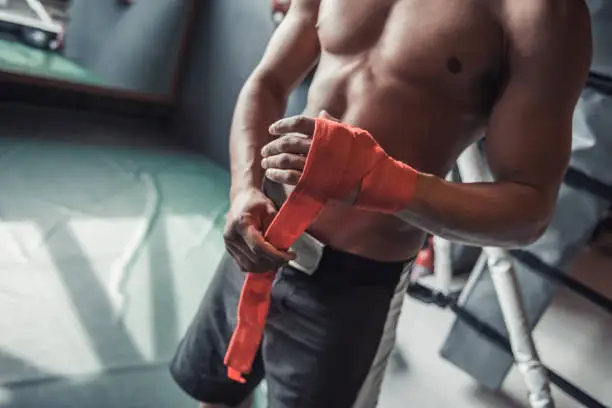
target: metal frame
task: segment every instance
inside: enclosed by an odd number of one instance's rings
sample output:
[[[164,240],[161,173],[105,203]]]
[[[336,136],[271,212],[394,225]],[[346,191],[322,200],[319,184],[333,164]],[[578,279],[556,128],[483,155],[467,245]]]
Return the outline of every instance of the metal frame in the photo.
[[[92,100],[97,97],[128,101],[138,104],[149,104],[155,109],[169,109],[180,99],[181,82],[186,69],[187,59],[187,51],[191,45],[191,41],[197,27],[197,19],[201,13],[204,2],[199,2],[195,0],[184,0],[189,2],[184,17],[184,23],[181,29],[181,40],[179,46],[178,57],[173,70],[170,89],[165,94],[156,94],[126,89],[112,88],[67,81],[61,79],[42,77],[23,72],[18,73],[0,70],[0,85],[5,86],[5,83],[21,85],[25,87],[41,87],[56,90],[70,100],[76,96]],[[2,11],[2,0],[0,0],[0,19],[8,13]],[[37,3],[41,0],[33,0]]]
[[[38,0],[21,0],[26,3],[28,7],[36,14],[37,18],[28,17],[0,9],[0,20],[25,27],[34,28],[56,34],[61,34],[63,30],[62,25],[54,22],[42,3]]]
[[[530,406],[534,408],[554,408],[554,403],[551,393],[547,371],[541,362],[533,340],[526,316],[523,300],[510,255],[506,250],[495,247],[485,247],[462,293],[467,294],[487,265],[490,273],[499,302],[508,333],[516,366],[522,375],[528,390]],[[457,161],[460,176],[463,183],[471,183],[487,181],[493,181],[490,173],[475,143],[464,151]],[[436,291],[445,295],[449,294],[452,275],[451,242],[436,236],[433,241],[435,257],[434,272],[436,276]],[[465,300],[461,295],[458,300],[458,304],[462,305]]]

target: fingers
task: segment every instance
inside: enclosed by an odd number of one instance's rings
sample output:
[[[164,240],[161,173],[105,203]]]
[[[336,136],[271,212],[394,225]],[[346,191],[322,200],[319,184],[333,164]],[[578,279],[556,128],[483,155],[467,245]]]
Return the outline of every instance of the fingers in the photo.
[[[278,250],[272,245],[264,239],[262,234],[252,217],[247,216],[227,227],[224,233],[224,238],[227,250],[244,272],[250,272],[259,273],[277,269],[291,260],[295,259],[295,254],[291,252]]]
[[[247,272],[254,271],[254,267],[255,263],[253,258],[244,250],[238,245],[232,243],[226,242],[226,249],[238,265],[243,272]]]
[[[268,169],[265,173],[266,178],[272,181],[280,184],[291,185],[293,186],[297,184],[303,172],[296,170],[286,170],[272,169]]]
[[[298,155],[286,153],[282,153],[277,155],[266,157],[262,160],[261,164],[263,169],[299,170],[303,170],[306,161],[306,157],[302,155]]]
[[[312,135],[314,132],[315,120],[304,116],[295,116],[285,119],[281,119],[270,127],[270,134],[284,134],[284,136],[272,141],[262,148],[261,153],[263,158],[261,164],[266,171],[265,175],[270,180],[281,184],[290,185],[296,185],[300,178],[306,162],[306,156],[309,152],[312,140],[304,135]],[[318,117],[337,122],[340,121],[328,113],[323,109]]]
[[[275,135],[281,135],[287,133],[301,133],[308,136],[313,136],[315,129],[315,119],[304,116],[292,116],[294,117],[285,118],[278,121],[271,125],[269,129],[270,134]]]
[[[252,257],[250,259],[254,261],[247,266],[247,271],[258,273],[277,269],[281,266],[296,258],[295,253],[282,251],[277,249],[263,238],[262,234],[256,227],[251,225],[243,231],[242,236],[246,245]]]
[[[324,119],[336,122],[340,122],[341,121],[337,118],[331,115],[326,111],[324,110],[322,110],[319,115],[319,117]]]
[[[262,157],[267,157],[285,153],[297,155],[306,155],[309,151],[311,143],[311,139],[297,134],[288,134],[272,141],[264,146],[261,151]]]
[[[258,256],[250,250],[248,246],[244,240],[240,238],[238,243],[226,243],[226,248],[228,252],[235,260],[243,272],[252,273],[260,273],[278,269],[288,261],[283,260],[277,260],[264,256]]]
[[[315,131],[315,119],[302,115],[284,118],[276,122],[269,127],[269,132],[273,135],[281,135],[287,133],[299,133],[312,137]],[[340,123],[339,119],[331,115],[327,111],[323,110],[319,113],[319,118],[322,118]]]
[[[280,262],[285,263],[291,260],[295,259],[295,255],[289,252],[285,252],[277,249],[263,238],[263,235],[253,226],[249,226],[244,232],[243,236],[246,243],[250,250],[258,257],[266,258],[273,262]]]

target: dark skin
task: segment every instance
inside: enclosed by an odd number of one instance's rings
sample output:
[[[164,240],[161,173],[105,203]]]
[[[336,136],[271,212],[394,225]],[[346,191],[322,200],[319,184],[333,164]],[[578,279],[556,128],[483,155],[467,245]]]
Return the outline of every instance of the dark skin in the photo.
[[[240,93],[230,137],[232,173],[231,205],[225,233],[226,247],[244,270],[254,272],[274,269],[295,255],[274,248],[263,239],[263,232],[275,213],[273,204],[260,190],[265,168],[268,178],[284,185],[287,195],[300,177],[314,127],[312,119],[324,110],[340,121],[368,130],[390,156],[420,170],[415,196],[404,211],[391,215],[351,208],[351,198],[330,201],[308,231],[324,243],[343,250],[382,261],[407,260],[420,249],[425,232],[473,245],[511,247],[528,244],[543,234],[553,212],[557,193],[570,156],[573,109],[588,74],[591,52],[589,15],[583,0],[362,0],[294,0],[287,16],[273,36],[263,58]],[[444,178],[463,149],[485,135],[487,158],[496,181],[492,183],[460,184],[446,182]],[[281,120],[289,94],[319,61],[303,116]]]

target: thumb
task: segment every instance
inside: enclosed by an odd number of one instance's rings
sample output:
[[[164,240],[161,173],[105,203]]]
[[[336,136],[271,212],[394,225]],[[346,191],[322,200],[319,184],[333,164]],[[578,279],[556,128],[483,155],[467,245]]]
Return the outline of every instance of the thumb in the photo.
[[[268,202],[265,209],[265,213],[262,220],[263,225],[262,226],[264,230],[268,228],[272,221],[275,217],[278,211],[275,205],[270,201],[271,202]]]
[[[340,122],[340,120],[336,118],[331,115],[325,110],[321,110],[320,114],[319,112],[319,117],[325,119],[330,120],[336,122]]]

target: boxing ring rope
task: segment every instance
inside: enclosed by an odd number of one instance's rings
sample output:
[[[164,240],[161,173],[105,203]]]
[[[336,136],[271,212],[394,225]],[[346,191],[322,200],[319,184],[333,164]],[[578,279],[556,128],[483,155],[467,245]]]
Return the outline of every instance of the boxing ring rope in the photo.
[[[493,247],[484,247],[478,262],[471,275],[466,288],[474,284],[487,265],[494,285],[508,333],[511,350],[517,367],[522,375],[528,391],[530,406],[534,408],[553,408],[554,404],[551,393],[548,376],[548,371],[541,362],[534,343],[526,316],[522,297],[509,253],[501,248]],[[436,236],[433,240],[434,252],[434,269],[436,276],[436,290],[444,296],[449,294],[452,277],[451,250],[451,242]],[[490,173],[475,143],[464,151],[457,161],[457,165],[462,182],[469,183],[492,181]],[[463,300],[460,296],[456,305],[461,306]],[[464,289],[463,295],[469,292]]]
[[[453,272],[451,243],[438,237],[434,237],[433,244],[435,254],[434,261],[435,286],[433,290],[425,289],[416,282],[413,297],[444,307],[449,307],[461,320],[489,341],[513,356],[528,388],[531,407],[554,407],[554,403],[550,395],[550,383],[554,384],[584,406],[590,408],[610,408],[543,364],[539,358],[531,336],[522,301],[522,297],[513,267],[512,259],[523,263],[540,276],[564,287],[588,300],[607,312],[612,313],[612,300],[593,289],[540,260],[537,256],[524,250],[505,251],[498,248],[484,248],[466,283],[458,297],[450,291]],[[509,339],[505,335],[464,308],[467,297],[488,267],[491,274],[494,288],[499,300]],[[462,181],[467,182],[492,181],[492,177],[476,145],[472,145],[462,154],[457,162]],[[564,179],[564,183],[612,202],[612,187],[590,178],[576,169],[569,168]]]

